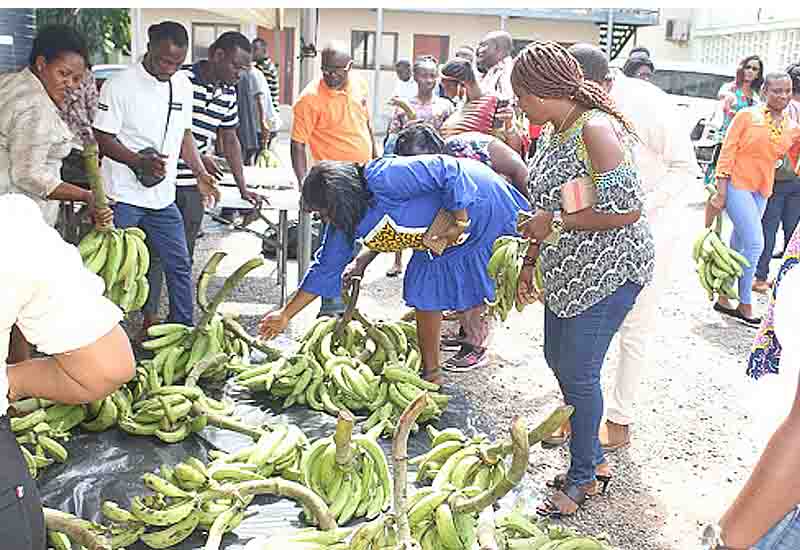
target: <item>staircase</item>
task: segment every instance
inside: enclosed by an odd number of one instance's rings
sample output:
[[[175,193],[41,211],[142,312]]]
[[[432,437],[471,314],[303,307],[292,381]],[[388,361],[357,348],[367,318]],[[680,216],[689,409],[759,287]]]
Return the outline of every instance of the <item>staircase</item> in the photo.
[[[615,23],[613,29],[613,36],[611,42],[611,52],[610,59],[614,60],[619,54],[628,42],[636,33],[637,26],[623,23]],[[608,23],[600,23],[599,41],[600,48],[607,52],[608,34]]]

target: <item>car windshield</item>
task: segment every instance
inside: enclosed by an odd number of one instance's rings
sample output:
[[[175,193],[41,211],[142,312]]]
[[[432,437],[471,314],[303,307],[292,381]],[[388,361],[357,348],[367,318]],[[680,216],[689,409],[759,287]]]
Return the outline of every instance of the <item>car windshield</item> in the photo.
[[[717,99],[719,91],[722,85],[733,80],[730,76],[716,74],[674,70],[657,70],[651,81],[669,94],[699,98]]]

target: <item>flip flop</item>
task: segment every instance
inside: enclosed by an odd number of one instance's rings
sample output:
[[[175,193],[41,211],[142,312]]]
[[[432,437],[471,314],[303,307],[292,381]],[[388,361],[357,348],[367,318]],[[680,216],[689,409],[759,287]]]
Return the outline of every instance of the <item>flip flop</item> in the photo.
[[[397,269],[393,268],[388,271],[387,270],[386,276],[391,278],[399,276],[402,272],[402,269]]]
[[[728,308],[723,306],[716,302],[713,307],[714,310],[725,315],[727,315],[742,321],[749,326],[753,326],[756,327],[760,326],[762,320],[760,317],[752,318],[745,317],[738,309],[734,308]]]

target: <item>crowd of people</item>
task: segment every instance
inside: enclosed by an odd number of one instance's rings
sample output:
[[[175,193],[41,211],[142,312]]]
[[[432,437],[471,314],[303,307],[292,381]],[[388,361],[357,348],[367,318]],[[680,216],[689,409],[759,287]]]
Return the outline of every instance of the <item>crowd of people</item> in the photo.
[[[321,74],[300,93],[292,108],[290,159],[301,188],[302,206],[324,222],[323,240],[298,289],[286,305],[262,318],[258,331],[267,339],[280,334],[303,308],[322,297],[321,315],[343,314],[342,287],[363,273],[380,252],[396,255],[389,277],[404,274],[403,299],[415,312],[425,379],[440,383],[443,370],[458,373],[486,365],[492,325],[485,311],[497,292],[486,268],[498,237],[520,235],[528,239],[515,295],[520,304],[544,303],[544,357],[574,415],[547,442],[569,446],[570,468],[547,484],[554,490],[535,510],[544,517],[558,518],[574,514],[593,496],[606,491],[614,475],[605,455],[630,445],[638,390],[652,360],[652,339],[658,331],[658,306],[671,270],[677,205],[700,175],[691,142],[669,97],[649,81],[657,69],[645,47],[633,50],[621,71],[609,67],[605,53],[593,45],[534,41],[512,58],[512,35],[496,30],[442,62],[429,56],[397,63],[398,83],[383,151],[376,144],[367,82],[355,75],[349,47],[334,42],[321,49]],[[163,276],[169,297],[169,322],[193,325],[191,264],[205,208],[219,199],[220,155],[244,198],[258,208],[261,198],[248,189],[243,166],[272,142],[280,126],[277,73],[263,43],[236,32],[224,32],[209,48],[207,57],[184,66],[190,39],[182,24],[167,21],[149,27],[146,55],[96,90],[83,37],[67,26],[45,26],[36,37],[28,67],[0,78],[0,225],[37,240],[3,239],[5,294],[0,352],[5,364],[0,375],[0,491],[11,491],[28,511],[25,522],[4,521],[14,548],[39,550],[44,544],[40,501],[8,424],[7,403],[28,395],[75,404],[104,397],[134,373],[131,345],[118,325],[121,312],[103,297],[100,282],[82,269],[77,252],[54,232],[59,201],[85,202],[96,223],[144,229],[151,252],[150,296],[144,310],[144,329],[157,322]],[[800,309],[800,279],[792,268],[800,261],[800,180],[797,175],[800,134],[800,66],[766,73],[760,57],[743,59],[734,82],[720,89],[720,146],[705,179],[713,192],[706,209],[707,225],[724,211],[733,223],[731,246],[751,262],[739,280],[739,304],[720,298],[713,309],[760,328],[748,368],[749,375],[797,373],[798,350],[790,335]],[[710,548],[790,548],[800,535],[793,481],[800,456],[793,447],[800,410],[800,388],[792,413],[773,438],[747,485],[719,523],[708,531]],[[102,174],[114,209],[98,209],[81,173],[80,150],[96,140],[102,155]],[[618,333],[621,351],[614,384],[606,401],[600,381],[607,351]],[[773,283],[767,279],[778,225],[784,225],[784,261]],[[751,291],[772,293],[764,322],[753,310]],[[460,322],[459,334],[442,338],[443,313],[452,312]],[[53,357],[30,360],[29,342]],[[543,289],[533,283],[536,264],[541,264]],[[449,346],[458,351],[442,364],[440,351]],[[414,251],[406,267],[401,258],[405,249]]]

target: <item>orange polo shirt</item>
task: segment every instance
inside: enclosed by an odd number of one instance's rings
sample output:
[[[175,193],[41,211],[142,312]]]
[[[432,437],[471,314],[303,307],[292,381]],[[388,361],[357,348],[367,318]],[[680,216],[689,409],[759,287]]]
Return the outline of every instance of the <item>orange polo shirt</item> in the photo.
[[[800,126],[785,113],[788,124],[777,143],[770,140],[770,131],[764,116],[762,106],[754,106],[739,111],[735,116],[727,132],[716,166],[717,177],[730,177],[732,185],[737,189],[758,192],[765,197],[771,197],[774,184],[775,165],[788,151],[790,160],[796,168],[800,149]]]
[[[302,92],[293,106],[293,123],[291,140],[309,145],[313,161],[332,160],[365,163],[372,159],[372,140],[370,136],[368,100],[369,88],[366,81],[351,74],[346,87],[341,90],[334,90],[328,87],[321,77],[310,83]]]

